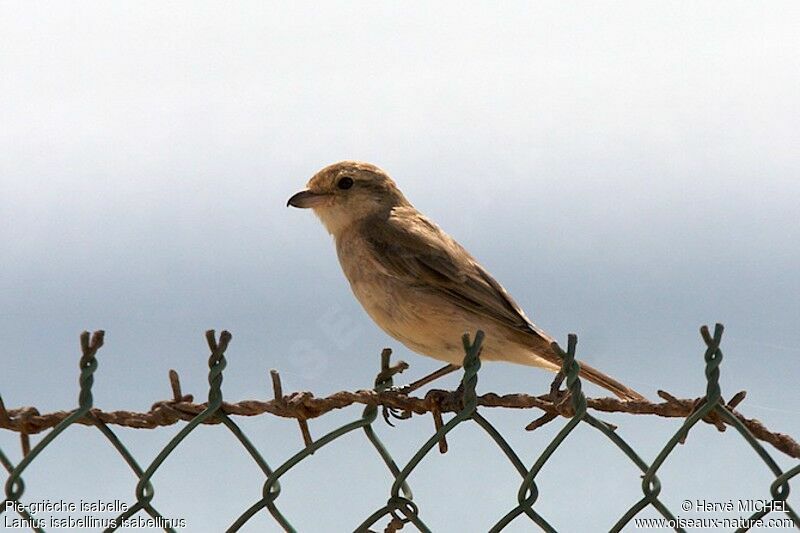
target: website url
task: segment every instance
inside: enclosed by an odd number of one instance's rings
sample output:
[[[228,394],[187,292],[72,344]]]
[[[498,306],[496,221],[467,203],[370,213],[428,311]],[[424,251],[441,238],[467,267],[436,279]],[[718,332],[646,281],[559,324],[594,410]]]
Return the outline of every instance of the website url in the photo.
[[[761,528],[794,528],[795,525],[791,518],[765,518],[753,519],[742,517],[716,518],[707,517],[689,518],[678,517],[671,520],[661,517],[657,518],[634,518],[634,527],[642,529],[656,529],[663,528],[674,529],[678,528],[689,529],[730,528],[744,528],[746,529],[760,527]]]

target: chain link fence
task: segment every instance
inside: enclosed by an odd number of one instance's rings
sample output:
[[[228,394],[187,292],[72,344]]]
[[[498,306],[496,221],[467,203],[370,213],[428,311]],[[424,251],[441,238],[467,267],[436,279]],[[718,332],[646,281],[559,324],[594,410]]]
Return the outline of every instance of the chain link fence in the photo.
[[[702,420],[722,430],[733,426],[775,478],[762,492],[770,502],[729,526],[741,532],[763,524],[764,517],[773,511],[787,527],[800,528],[800,518],[788,501],[791,479],[800,474],[800,463],[784,472],[761,442],[795,459],[800,458],[800,445],[788,435],[771,431],[762,424],[739,413],[735,407],[745,398],[742,391],[724,403],[719,384],[723,325],[717,324],[712,334],[704,325],[706,395],[694,400],[679,399],[659,390],[662,402],[622,401],[611,398],[587,399],[580,388],[579,365],[575,358],[577,337],[569,335],[566,352],[553,343],[564,362],[549,396],[476,394],[483,332],[478,331],[472,340],[466,333],[462,339],[465,352],[462,383],[456,392],[430,390],[424,398],[408,396],[407,392],[393,387],[393,376],[407,368],[406,363],[390,364],[391,350],[384,350],[373,390],[339,393],[320,399],[309,393],[283,394],[279,373],[272,371],[274,400],[223,403],[222,384],[226,350],[232,336],[226,331],[205,333],[210,350],[208,402],[196,405],[191,396],[182,393],[177,373],[170,371],[173,399],[156,403],[148,413],[122,411],[104,412],[93,408],[92,386],[98,363],[96,355],[103,344],[103,331],[81,334],[80,390],[77,410],[41,414],[34,408],[6,409],[0,397],[0,428],[20,433],[24,458],[15,465],[0,448],[0,462],[8,473],[1,513],[15,513],[20,524],[37,532],[46,530],[24,501],[24,472],[49,445],[71,424],[95,426],[136,475],[135,500],[107,524],[105,531],[119,530],[137,516],[149,515],[151,524],[170,532],[181,528],[152,505],[155,492],[151,479],[182,441],[202,424],[224,424],[264,474],[263,488],[226,530],[239,531],[255,514],[267,512],[284,531],[295,532],[290,519],[279,510],[280,478],[315,452],[349,433],[361,431],[394,477],[385,505],[354,524],[356,532],[397,531],[411,524],[424,533],[431,530],[424,521],[424,510],[417,507],[407,480],[419,463],[435,449],[447,452],[446,435],[460,424],[474,423],[487,433],[520,476],[519,490],[489,532],[499,532],[516,520],[529,520],[546,532],[556,531],[550,520],[535,509],[539,493],[536,477],[557,449],[582,422],[600,432],[642,472],[641,495],[609,530],[615,533],[634,526],[637,515],[650,506],[663,518],[651,525],[683,532],[688,524],[658,498],[663,488],[657,474],[678,444],[684,441],[692,428]],[[531,466],[527,466],[500,432],[479,411],[479,407],[535,408],[544,412],[526,428],[532,430],[557,419],[567,421]],[[306,446],[274,469],[269,465],[258,449],[235,422],[233,417],[267,414],[297,419]],[[589,413],[589,409],[601,412],[621,412],[686,418],[653,461],[648,464],[616,431],[614,426]],[[431,413],[436,431],[406,464],[399,466],[373,429],[380,412],[388,423],[391,419]],[[151,428],[179,423],[187,422],[149,464],[143,468],[113,430],[112,426]],[[361,417],[317,439],[311,437],[307,420],[353,404],[365,404]],[[46,432],[32,448],[30,435]],[[443,413],[456,413],[445,424]],[[565,378],[566,390],[558,390]]]

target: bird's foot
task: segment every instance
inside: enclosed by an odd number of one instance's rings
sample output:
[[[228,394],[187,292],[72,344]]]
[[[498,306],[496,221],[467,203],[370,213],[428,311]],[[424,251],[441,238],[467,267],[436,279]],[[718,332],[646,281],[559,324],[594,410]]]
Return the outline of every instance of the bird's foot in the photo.
[[[395,425],[392,421],[392,419],[403,420],[411,418],[412,413],[409,411],[387,406],[383,405],[382,408],[382,416],[385,422],[391,427],[395,427]]]

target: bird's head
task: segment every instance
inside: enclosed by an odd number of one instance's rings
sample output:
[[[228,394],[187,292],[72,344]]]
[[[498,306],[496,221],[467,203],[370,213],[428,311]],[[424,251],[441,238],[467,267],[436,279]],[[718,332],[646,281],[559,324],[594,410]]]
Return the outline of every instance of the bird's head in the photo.
[[[352,224],[370,217],[388,213],[395,207],[409,204],[394,182],[383,170],[369,163],[353,161],[342,161],[326,167],[315,174],[309,181],[306,189],[295,194],[288,200],[287,205],[299,208],[312,208],[330,233],[335,237]]]

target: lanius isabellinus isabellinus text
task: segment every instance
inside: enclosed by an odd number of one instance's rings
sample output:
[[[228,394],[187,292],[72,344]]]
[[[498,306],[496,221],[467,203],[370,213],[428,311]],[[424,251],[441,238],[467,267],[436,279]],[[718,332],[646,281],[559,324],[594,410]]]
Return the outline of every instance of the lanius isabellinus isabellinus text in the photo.
[[[354,161],[342,161],[322,169],[310,179],[306,189],[292,196],[287,205],[313,209],[335,241],[339,261],[355,296],[373,320],[387,333],[415,352],[455,365],[463,363],[464,353],[460,338],[463,333],[483,330],[485,334],[481,355],[482,360],[508,361],[558,372],[562,363],[551,347],[552,338],[532,323],[503,287],[457,242],[411,205],[386,172],[371,164]],[[580,363],[581,377],[606,389],[625,400],[643,400],[640,394],[584,363]]]

